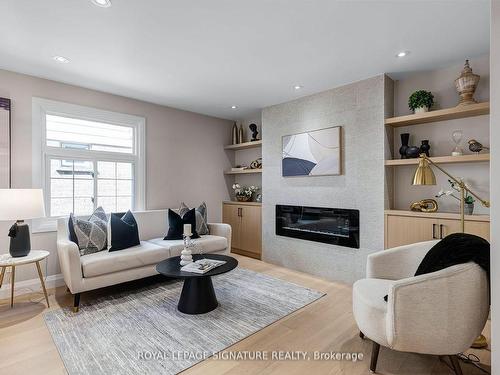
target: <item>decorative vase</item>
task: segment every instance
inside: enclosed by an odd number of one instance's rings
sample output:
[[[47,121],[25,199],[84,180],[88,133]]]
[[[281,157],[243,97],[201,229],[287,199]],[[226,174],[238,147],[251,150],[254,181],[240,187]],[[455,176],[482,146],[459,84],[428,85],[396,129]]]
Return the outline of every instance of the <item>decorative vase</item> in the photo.
[[[242,202],[247,202],[251,200],[251,196],[243,195],[237,195],[236,197],[237,201]]]
[[[429,111],[429,107],[423,106],[421,107],[415,108],[414,111],[415,115],[417,113],[424,113]]]
[[[399,150],[400,156],[401,154],[401,159],[405,159],[407,158],[406,153],[407,148],[408,150],[408,146],[410,134],[408,133],[403,133],[399,136],[401,136],[401,141],[402,145]]]
[[[421,140],[422,143],[420,147],[420,151],[421,153],[425,153],[429,158],[430,154],[430,147],[429,140]]]
[[[238,139],[239,143],[244,143],[244,133],[243,126],[241,123],[239,128],[238,135]]]
[[[411,146],[407,148],[406,153],[407,158],[418,158],[420,154],[420,148],[416,146]]]
[[[472,70],[469,65],[469,60],[466,60],[465,64],[460,76],[455,80],[455,85],[460,97],[459,105],[467,105],[476,103],[476,101],[473,97],[479,81],[481,76],[472,73]]]
[[[239,143],[238,134],[238,128],[235,122],[232,129],[232,145],[237,144]]]
[[[466,215],[472,215],[474,210],[474,203],[464,203],[464,211]]]

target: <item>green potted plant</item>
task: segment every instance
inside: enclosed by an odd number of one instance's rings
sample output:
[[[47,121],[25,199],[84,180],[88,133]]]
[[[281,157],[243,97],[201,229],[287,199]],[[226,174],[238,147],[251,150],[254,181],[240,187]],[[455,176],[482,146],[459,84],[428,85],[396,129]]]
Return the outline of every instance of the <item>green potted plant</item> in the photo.
[[[433,94],[429,91],[422,90],[418,90],[411,94],[408,101],[408,105],[411,110],[415,113],[428,112],[431,107],[433,106],[434,102],[434,98]]]
[[[464,203],[464,211],[466,215],[472,215],[474,210],[474,203],[475,201],[472,195],[467,191],[465,192]],[[454,194],[455,193],[451,190],[446,191],[441,189],[435,197],[440,198],[444,196],[449,196],[459,201],[460,203],[460,198]],[[459,193],[460,193],[460,189],[458,188],[456,183],[453,181],[448,179],[448,181],[453,190],[454,190]]]

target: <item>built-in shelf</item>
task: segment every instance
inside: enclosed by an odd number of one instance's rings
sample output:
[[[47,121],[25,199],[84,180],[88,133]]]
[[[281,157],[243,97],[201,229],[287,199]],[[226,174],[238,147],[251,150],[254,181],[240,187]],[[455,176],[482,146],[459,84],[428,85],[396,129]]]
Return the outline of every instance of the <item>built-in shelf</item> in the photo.
[[[242,202],[238,201],[234,200],[236,201],[223,201],[223,203],[228,204],[240,205],[253,206],[260,206],[263,204],[260,202]]]
[[[225,171],[224,174],[228,175],[247,174],[251,174],[262,173],[262,169],[244,169],[246,170],[232,171]]]
[[[430,213],[423,212],[404,210],[397,210],[393,209],[391,210],[385,210],[386,215],[400,216],[419,217],[431,218],[442,219],[460,219],[460,213],[435,212],[428,212]],[[465,219],[469,221],[479,221],[486,222],[490,221],[490,215],[465,215]]]
[[[398,127],[428,123],[433,122],[464,118],[489,114],[490,108],[489,102],[480,102],[482,103],[477,103],[450,108],[402,116],[385,119],[385,125],[389,125],[393,127]]]
[[[479,154],[456,156],[443,156],[431,157],[432,161],[438,164],[466,163],[486,162],[490,162],[490,156],[489,152],[484,154]],[[386,166],[394,166],[415,165],[419,163],[420,158],[415,158],[413,159],[402,159],[386,160],[385,163]]]
[[[259,141],[254,141],[241,143],[232,145],[228,145],[224,147],[224,149],[229,150],[240,150],[252,148],[261,147],[262,145],[262,140],[257,140]]]

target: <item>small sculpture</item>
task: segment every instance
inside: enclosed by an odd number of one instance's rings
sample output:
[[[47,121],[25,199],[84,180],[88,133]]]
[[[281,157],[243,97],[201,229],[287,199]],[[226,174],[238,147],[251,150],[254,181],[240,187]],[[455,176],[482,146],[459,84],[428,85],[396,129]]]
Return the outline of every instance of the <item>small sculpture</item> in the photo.
[[[259,158],[251,162],[250,167],[252,169],[261,169],[262,167],[262,158]]]
[[[238,131],[238,143],[243,143],[245,142],[244,137],[244,133],[243,126],[241,123]]]
[[[420,152],[426,154],[426,156],[430,157],[430,148],[429,140],[422,140],[421,143],[422,143],[420,147]]]
[[[436,200],[432,199],[424,199],[419,201],[411,203],[410,209],[411,211],[426,212],[436,212],[438,209],[438,204]]]
[[[235,122],[232,129],[232,144],[234,145],[239,143],[238,130],[238,128],[236,122]]]
[[[458,92],[460,96],[460,100],[458,105],[467,105],[477,103],[473,96],[477,87],[478,83],[480,79],[480,76],[472,73],[472,70],[469,65],[469,60],[466,60],[465,64],[460,76],[455,80],[455,85]]]
[[[472,139],[468,141],[469,146],[469,150],[473,152],[478,154],[483,150],[489,150],[489,148],[485,146],[484,147],[481,143],[474,139]]]
[[[252,136],[251,141],[258,141],[257,134],[258,136],[257,125],[253,123],[249,125],[249,127],[252,133]]]

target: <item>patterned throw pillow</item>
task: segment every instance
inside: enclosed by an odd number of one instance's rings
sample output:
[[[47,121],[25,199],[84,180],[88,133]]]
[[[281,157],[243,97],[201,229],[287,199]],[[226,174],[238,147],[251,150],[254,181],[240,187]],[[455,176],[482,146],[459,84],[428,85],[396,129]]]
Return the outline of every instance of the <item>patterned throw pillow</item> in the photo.
[[[76,235],[81,256],[98,252],[107,249],[107,218],[105,212],[102,207],[98,207],[90,217],[88,220],[84,220],[76,218],[72,215],[70,215],[70,221],[72,219],[74,231]]]
[[[200,206],[196,208],[196,232],[200,235],[208,235],[209,233],[208,223],[207,216],[207,206],[204,201]],[[179,214],[182,218],[190,209],[184,202],[182,202],[179,209]]]

